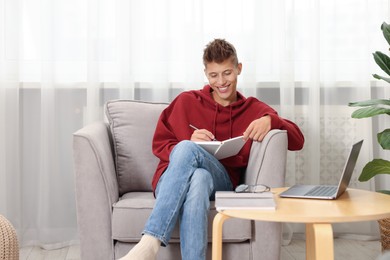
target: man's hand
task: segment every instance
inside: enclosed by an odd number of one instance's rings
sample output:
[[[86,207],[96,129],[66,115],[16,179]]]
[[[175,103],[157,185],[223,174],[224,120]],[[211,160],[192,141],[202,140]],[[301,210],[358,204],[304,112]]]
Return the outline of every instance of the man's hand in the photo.
[[[210,141],[215,140],[215,138],[213,134],[209,131],[205,129],[197,129],[199,130],[195,130],[191,136],[191,141]]]
[[[251,122],[248,127],[245,131],[243,135],[245,141],[249,139],[251,139],[255,141],[262,141],[265,136],[271,129],[271,117],[268,115],[262,117]]]

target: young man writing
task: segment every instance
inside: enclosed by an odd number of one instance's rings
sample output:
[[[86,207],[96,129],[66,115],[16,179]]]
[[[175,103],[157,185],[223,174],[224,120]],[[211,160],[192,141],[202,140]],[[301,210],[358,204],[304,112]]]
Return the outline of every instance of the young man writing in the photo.
[[[299,128],[292,122],[282,118],[269,106],[253,97],[246,98],[237,91],[237,79],[242,69],[242,64],[238,62],[236,51],[233,45],[224,40],[216,39],[207,45],[203,53],[204,70],[209,82],[203,89],[183,92],[162,112],[157,125],[153,141],[153,152],[160,160],[153,179],[152,184],[156,197],[156,204],[145,226],[142,239],[123,259],[149,260],[155,259],[160,245],[167,246],[172,231],[178,220],[180,224],[180,240],[182,259],[187,260],[206,260],[208,216],[210,202],[214,197],[216,191],[233,190],[237,185],[247,166],[252,141],[262,141],[265,135],[272,129],[287,129],[289,150],[300,150],[303,146],[304,138]],[[241,135],[248,141],[237,155],[219,161],[192,141],[224,140]],[[190,125],[198,127],[195,131]]]

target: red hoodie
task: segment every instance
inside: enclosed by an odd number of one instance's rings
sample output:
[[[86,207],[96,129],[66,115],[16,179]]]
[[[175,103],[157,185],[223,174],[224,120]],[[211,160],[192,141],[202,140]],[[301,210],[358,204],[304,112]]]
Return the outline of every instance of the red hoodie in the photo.
[[[213,133],[217,140],[224,140],[242,135],[252,121],[269,114],[271,118],[271,129],[278,129],[287,130],[288,136],[288,150],[299,150],[303,147],[304,141],[304,137],[300,130],[293,122],[279,117],[276,111],[266,104],[253,97],[246,98],[237,91],[237,101],[228,106],[224,107],[215,102],[211,94],[212,90],[210,86],[206,85],[202,90],[195,90],[184,92],[177,96],[173,101],[162,113],[157,124],[153,140],[153,152],[160,160],[152,181],[152,186],[155,191],[159,179],[168,166],[170,153],[176,144],[183,140],[190,140],[192,134],[194,130],[188,125],[191,124],[200,129],[206,129]],[[244,172],[248,162],[250,150],[252,142],[248,141],[237,155],[219,161],[225,166],[234,187],[239,184],[240,176]]]

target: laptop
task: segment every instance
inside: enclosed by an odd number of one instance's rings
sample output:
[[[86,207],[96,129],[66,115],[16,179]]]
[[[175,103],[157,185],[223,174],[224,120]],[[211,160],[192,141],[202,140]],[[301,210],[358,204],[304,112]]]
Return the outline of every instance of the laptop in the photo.
[[[345,165],[341,178],[337,186],[333,185],[295,185],[280,194],[279,196],[285,198],[297,198],[320,199],[326,199],[330,200],[337,199],[340,195],[344,193],[348,186],[356,164],[358,156],[362,146],[363,140],[361,140],[353,145],[348,158]]]

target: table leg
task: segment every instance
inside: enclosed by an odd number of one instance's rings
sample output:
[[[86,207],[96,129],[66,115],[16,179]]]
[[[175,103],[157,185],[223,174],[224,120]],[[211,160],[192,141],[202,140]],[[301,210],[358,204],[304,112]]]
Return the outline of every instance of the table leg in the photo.
[[[334,252],[333,237],[332,224],[319,224],[307,223],[306,226],[306,259],[315,260],[325,260],[334,259]]]
[[[212,259],[215,260],[222,260],[222,238],[223,224],[226,219],[230,218],[231,217],[225,215],[222,213],[217,213],[217,214],[214,218],[213,222],[212,239]]]

